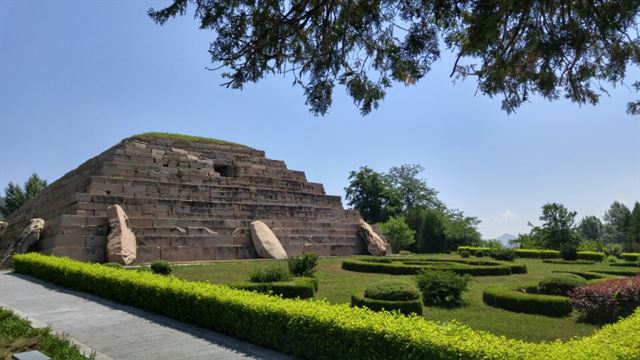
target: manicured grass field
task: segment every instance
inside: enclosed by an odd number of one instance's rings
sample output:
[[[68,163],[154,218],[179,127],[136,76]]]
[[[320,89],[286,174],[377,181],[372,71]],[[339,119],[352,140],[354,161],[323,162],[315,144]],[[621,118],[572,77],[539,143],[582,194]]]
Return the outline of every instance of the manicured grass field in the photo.
[[[597,326],[576,322],[575,316],[560,318],[516,313],[487,306],[482,301],[482,290],[489,285],[500,284],[511,284],[535,282],[552,273],[553,270],[569,270],[586,271],[615,269],[604,263],[598,263],[591,265],[546,264],[536,259],[517,259],[516,262],[527,264],[528,273],[519,275],[474,277],[464,297],[465,305],[457,308],[425,307],[425,318],[437,321],[449,321],[454,320],[479,330],[485,330],[499,335],[532,341],[547,341],[589,335],[599,328]],[[318,275],[320,282],[320,288],[316,298],[323,299],[333,303],[349,303],[351,293],[362,293],[366,287],[381,280],[400,279],[413,283],[413,276],[406,276],[352,272],[340,269],[344,258],[321,258],[319,265]],[[249,272],[256,269],[276,265],[286,267],[286,261],[270,260],[250,260],[246,261],[224,261],[206,264],[174,266],[174,276],[190,280],[218,283],[227,283],[247,280]],[[453,255],[432,255],[439,258],[460,258]]]
[[[78,349],[67,340],[51,334],[50,329],[36,329],[32,328],[29,322],[17,316],[13,313],[0,307],[0,360],[10,360],[13,353],[37,350],[47,355],[53,359],[76,360],[87,359],[79,351]]]

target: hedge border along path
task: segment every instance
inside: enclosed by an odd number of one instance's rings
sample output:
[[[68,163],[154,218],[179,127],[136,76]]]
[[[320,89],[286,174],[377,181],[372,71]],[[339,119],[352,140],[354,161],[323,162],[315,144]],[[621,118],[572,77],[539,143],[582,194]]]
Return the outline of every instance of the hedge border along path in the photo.
[[[459,274],[468,274],[472,276],[495,276],[527,273],[526,265],[513,263],[492,261],[459,259],[437,259],[425,257],[397,257],[389,258],[367,257],[343,260],[342,269],[351,271],[373,273],[382,273],[394,275],[409,275],[416,274],[422,269],[445,270],[449,270]]]
[[[91,293],[122,303],[142,308],[182,321],[190,323],[307,359],[508,359],[640,359],[640,309],[629,317],[614,324],[605,326],[592,336],[548,343],[533,343],[501,337],[453,322],[437,323],[413,316],[409,317],[351,307],[347,304],[334,305],[321,301],[292,300],[232,289],[226,286],[184,280],[147,273],[117,269],[61,258],[32,253],[13,256],[13,264],[16,271],[70,288]]]
[[[511,311],[532,314],[537,314],[558,317],[563,317],[568,315],[573,311],[569,297],[530,293],[527,291],[535,291],[538,285],[534,284],[516,285],[496,285],[487,287],[483,292],[483,302],[487,305]]]
[[[560,252],[556,250],[540,249],[514,249],[515,256],[519,258],[553,259],[557,259],[560,258]],[[578,251],[577,255],[579,260],[587,260],[599,262],[603,261],[605,258],[605,253],[589,251]],[[488,254],[495,249],[486,247],[459,246],[457,249],[458,253],[464,250],[474,253],[477,251],[482,251]],[[640,254],[627,254],[632,256]],[[625,254],[621,254],[621,256]]]

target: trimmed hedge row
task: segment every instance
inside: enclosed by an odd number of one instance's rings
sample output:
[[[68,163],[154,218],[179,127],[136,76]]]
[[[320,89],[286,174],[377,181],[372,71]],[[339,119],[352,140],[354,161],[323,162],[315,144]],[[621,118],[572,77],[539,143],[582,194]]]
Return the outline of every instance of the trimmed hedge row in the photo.
[[[294,278],[292,281],[286,282],[256,283],[250,282],[235,283],[229,284],[230,287],[242,290],[253,291],[266,294],[270,294],[282,296],[284,298],[298,298],[305,299],[314,297],[319,285],[317,278]]]
[[[429,262],[423,261],[412,261],[408,264],[397,261],[391,262],[368,261],[367,259],[348,259],[343,261],[341,269],[359,272],[376,273],[382,273],[396,275],[408,275],[417,274],[421,269],[449,270],[459,274],[468,274],[474,276],[489,276],[512,275],[512,266],[517,273],[526,273],[526,266],[519,264],[505,264],[495,263],[495,265],[479,265],[467,264],[460,261],[451,261],[441,262],[437,265],[438,261]]]
[[[514,249],[516,257],[523,258],[530,258],[549,259],[560,258],[560,252],[555,250],[550,250],[528,249]]]
[[[582,260],[569,260],[549,259],[545,259],[541,262],[545,263],[556,264],[562,264],[583,265],[591,265],[596,263],[594,261]]]
[[[558,317],[570,315],[572,308],[569,297],[550,295],[542,295],[534,293],[537,288],[537,284],[532,284],[512,286],[499,285],[487,287],[483,292],[483,302],[487,305],[512,311],[533,314],[537,314]]]
[[[467,251],[471,253],[471,254],[475,254],[477,251],[488,252],[492,250],[493,250],[493,248],[487,247],[482,247],[464,246],[460,246],[457,248],[457,252],[459,253],[462,251]]]
[[[625,261],[635,262],[640,260],[640,253],[622,253],[618,256],[622,259],[627,260]]]
[[[606,256],[605,253],[600,252],[586,251],[578,251],[578,259],[581,260],[588,260],[598,262],[600,262],[604,260]]]
[[[599,274],[594,272],[581,271],[565,270],[553,270],[552,273],[556,273],[560,274],[565,273],[577,275],[582,277],[587,280],[592,280],[609,278],[609,276],[603,274]]]
[[[351,297],[351,305],[357,307],[366,307],[374,311],[394,311],[396,310],[403,314],[408,315],[414,313],[421,316],[423,313],[422,301],[420,298],[413,300],[386,300],[370,299],[354,293]]]
[[[291,354],[302,358],[313,359],[472,359],[640,359],[640,309],[633,315],[612,325],[606,326],[591,336],[564,341],[533,343],[498,336],[456,323],[442,324],[416,317],[407,317],[350,307],[346,304],[334,305],[321,301],[308,301],[287,299],[232,289],[226,286],[200,282],[191,282],[172,277],[164,277],[148,273],[109,268],[100,265],[83,263],[66,258],[49,257],[38,254],[23,254],[12,257],[15,271],[40,278],[68,288],[87,292],[122,303],[141,308]]]
[[[621,262],[619,263],[612,263],[608,264],[611,266],[618,267],[640,267],[640,262]]]

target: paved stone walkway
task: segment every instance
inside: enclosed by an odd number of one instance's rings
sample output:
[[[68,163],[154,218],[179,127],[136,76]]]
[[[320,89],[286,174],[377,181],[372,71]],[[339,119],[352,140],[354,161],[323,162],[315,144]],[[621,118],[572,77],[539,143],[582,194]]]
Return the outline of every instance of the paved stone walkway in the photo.
[[[89,294],[72,291],[20,274],[1,272],[0,277],[0,307],[7,308],[30,320],[35,327],[50,326],[54,331],[67,334],[86,354],[94,350],[97,360],[160,359],[290,359],[280,353],[260,347],[201,328],[180,322],[135,308],[118,304]]]

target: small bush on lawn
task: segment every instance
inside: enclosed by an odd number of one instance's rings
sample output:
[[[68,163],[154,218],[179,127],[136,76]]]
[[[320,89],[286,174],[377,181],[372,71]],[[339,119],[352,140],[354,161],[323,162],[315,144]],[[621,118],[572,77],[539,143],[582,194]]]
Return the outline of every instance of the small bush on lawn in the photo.
[[[249,277],[249,281],[255,283],[285,282],[290,280],[291,277],[288,271],[276,265],[270,267],[262,269],[258,269],[250,273]]]
[[[588,282],[583,278],[575,274],[563,273],[559,273],[557,274],[553,274],[542,279],[538,284],[538,293],[541,294],[550,295],[569,296],[572,290],[578,287],[585,285]]]
[[[615,279],[596,283],[581,287],[574,290],[571,295],[572,305],[578,312],[578,319],[581,321],[598,324],[613,323],[624,317],[631,315],[636,308],[640,306],[640,276],[636,276],[629,278]]]
[[[407,250],[402,250],[397,253],[400,255],[410,255],[413,253]]]
[[[238,289],[279,296],[286,298],[300,298],[302,299],[313,298],[318,288],[318,278],[301,277],[299,278],[295,278],[288,282],[278,282],[256,283],[252,282],[240,283],[235,283],[229,284],[230,287]]]
[[[561,247],[560,252],[560,257],[564,260],[570,261],[579,259],[578,258],[578,254],[577,249],[575,246],[571,245],[565,245]]]
[[[480,251],[476,251],[475,254],[476,257],[484,257],[485,255],[484,251],[478,250]]]
[[[470,256],[470,252],[466,250],[463,250],[462,252],[461,250],[459,255],[463,258],[469,258]]]
[[[423,296],[423,302],[427,305],[446,305],[450,304],[455,305],[462,303],[462,293],[467,290],[470,279],[469,274],[459,275],[451,271],[429,270],[421,270],[416,277],[418,286]]]
[[[610,255],[608,256],[607,257],[607,262],[610,263],[617,263],[618,260],[617,257]]]
[[[170,264],[166,261],[162,260],[158,260],[160,261],[156,261],[151,264],[151,269],[153,273],[161,275],[168,275],[172,273],[172,268]]]
[[[123,268],[123,265],[119,263],[113,262],[108,262],[101,265],[114,268]]]
[[[315,276],[315,274],[318,262],[318,255],[309,253],[307,253],[300,256],[295,256],[288,258],[287,262],[289,271],[291,275],[299,277],[311,277]]]
[[[366,298],[379,300],[402,301],[419,299],[419,293],[414,286],[402,282],[386,281],[372,285],[365,290],[364,295]]]
[[[490,254],[491,257],[496,260],[509,261],[513,261],[515,257],[515,253],[512,249],[504,248],[500,248],[502,249],[497,249],[493,250]]]

